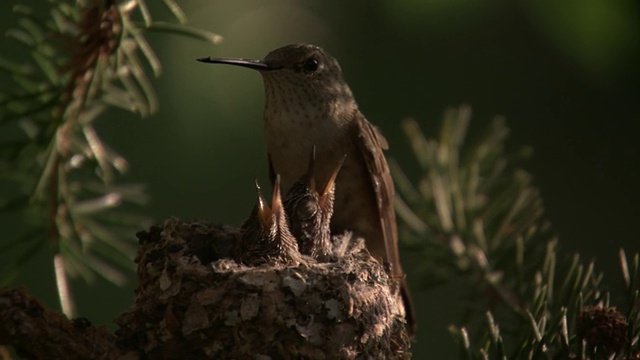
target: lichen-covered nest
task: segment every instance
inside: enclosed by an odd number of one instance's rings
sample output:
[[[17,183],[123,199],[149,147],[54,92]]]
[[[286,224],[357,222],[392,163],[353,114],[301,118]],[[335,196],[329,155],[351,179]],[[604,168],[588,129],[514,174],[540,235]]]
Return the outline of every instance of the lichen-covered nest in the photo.
[[[379,263],[372,258],[364,247],[362,239],[353,238],[348,234],[334,238],[335,247],[340,250],[333,262],[320,263],[308,258],[296,266],[272,263],[249,267],[233,260],[233,248],[240,239],[239,230],[198,221],[184,222],[173,218],[138,235],[141,246],[138,255],[138,285],[134,304],[116,319],[120,329],[116,332],[119,348],[131,358],[189,359],[194,358],[233,359],[300,359],[408,358],[409,342],[405,327],[402,301],[398,295],[398,284]]]
[[[236,258],[246,259],[246,254],[238,254],[236,245],[241,238],[239,229],[195,221],[185,222],[173,218],[138,235],[141,246],[136,260],[138,264],[138,286],[134,303],[115,319],[120,328],[113,334],[103,326],[95,326],[85,318],[69,319],[58,311],[48,309],[22,289],[0,287],[0,345],[11,345],[23,359],[94,359],[98,360],[179,359],[385,359],[408,358],[409,339],[405,328],[403,303],[398,295],[399,283],[388,275],[388,271],[367,253],[363,240],[347,234],[333,238],[333,254],[330,262],[320,263],[307,256],[288,264],[268,262],[252,267],[241,264]]]

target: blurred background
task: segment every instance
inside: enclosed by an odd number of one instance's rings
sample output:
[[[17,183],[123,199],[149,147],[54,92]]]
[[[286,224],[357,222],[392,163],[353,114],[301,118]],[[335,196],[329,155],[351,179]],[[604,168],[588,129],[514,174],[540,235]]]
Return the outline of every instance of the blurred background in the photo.
[[[259,74],[246,69],[196,63],[195,58],[206,56],[261,58],[269,51],[285,44],[303,42],[321,45],[337,58],[365,116],[382,129],[390,144],[389,156],[395,158],[410,176],[417,176],[413,158],[399,124],[404,117],[417,118],[428,137],[436,137],[444,108],[468,103],[474,109],[469,138],[497,115],[504,115],[512,132],[508,146],[515,150],[526,144],[534,149],[534,158],[526,164],[541,191],[547,215],[565,253],[579,252],[610,274],[605,280],[618,285],[617,249],[624,246],[630,254],[640,249],[636,226],[640,218],[640,141],[640,4],[636,1],[584,0],[579,2],[551,0],[431,1],[237,1],[180,0],[192,26],[209,30],[225,37],[219,46],[176,36],[149,33],[148,38],[163,64],[163,75],[155,81],[161,110],[145,120],[123,111],[111,110],[96,124],[103,140],[129,160],[131,168],[125,180],[146,183],[151,200],[145,210],[157,222],[171,216],[240,225],[254,204],[253,178],[268,184],[262,128],[263,87]],[[445,358],[454,352],[446,327],[459,319],[451,301],[459,290],[452,286],[422,289],[412,263],[405,263],[419,317],[419,330],[414,349],[415,358]],[[93,286],[77,281],[72,284],[80,314],[97,323],[113,327],[111,320],[132,301],[134,282],[121,289],[99,279]],[[22,284],[52,307],[58,307],[50,261],[45,248],[14,283]],[[2,24],[15,24],[11,11],[11,0],[1,5]],[[157,20],[167,11],[160,2],[148,2]],[[0,51],[6,56],[17,44],[2,38]],[[2,232],[11,235],[10,222],[2,221]]]

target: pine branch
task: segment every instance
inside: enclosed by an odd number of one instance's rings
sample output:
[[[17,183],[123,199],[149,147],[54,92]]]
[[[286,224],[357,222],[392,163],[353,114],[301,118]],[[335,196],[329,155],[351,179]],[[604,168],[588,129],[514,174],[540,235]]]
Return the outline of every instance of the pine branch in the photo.
[[[468,295],[468,309],[460,321],[461,326],[452,326],[450,330],[460,345],[462,359],[640,359],[639,331],[640,288],[638,254],[630,261],[621,249],[620,258],[627,291],[614,297],[625,299],[617,307],[609,301],[611,297],[593,263],[585,263],[578,254],[568,258],[559,252],[549,224],[543,217],[543,207],[538,190],[532,185],[531,176],[517,165],[532,152],[525,147],[514,155],[508,155],[503,148],[508,132],[503,118],[494,120],[485,135],[474,145],[463,144],[471,113],[467,106],[447,111],[438,140],[426,139],[415,121],[407,120],[404,126],[423,174],[417,181],[410,181],[395,163],[393,167],[400,196],[396,201],[398,215],[402,222],[402,235],[410,246],[424,255],[423,267],[419,270],[428,286],[458,278],[466,278],[473,286]]]
[[[5,214],[18,213],[33,227],[21,237],[39,247],[49,244],[52,248],[52,258],[64,313],[74,313],[70,294],[66,288],[67,276],[81,276],[89,281],[97,274],[116,284],[122,284],[126,278],[122,270],[130,270],[134,247],[129,234],[149,221],[138,215],[134,224],[126,220],[121,205],[125,203],[140,204],[146,202],[144,187],[136,184],[118,184],[118,177],[129,169],[126,159],[105,144],[92,124],[111,107],[119,107],[146,117],[158,108],[155,92],[143,67],[147,63],[157,77],[161,71],[160,63],[144,37],[144,30],[159,30],[196,37],[218,43],[220,36],[185,26],[186,17],[174,0],[163,0],[181,25],[172,25],[155,21],[143,0],[126,1],[94,0],[80,2],[59,0],[51,2],[48,19],[37,18],[28,7],[17,5],[13,9],[20,17],[17,28],[8,30],[7,35],[23,44],[29,61],[21,63],[0,57],[0,67],[14,82],[0,93],[0,127],[3,133],[12,135],[0,139],[0,173],[13,189],[11,197],[0,198],[0,211]],[[1,282],[5,284],[30,257],[31,247],[20,254],[8,256],[0,271]],[[20,248],[10,241],[5,248],[20,253]],[[135,19],[140,16],[144,19],[142,24]]]

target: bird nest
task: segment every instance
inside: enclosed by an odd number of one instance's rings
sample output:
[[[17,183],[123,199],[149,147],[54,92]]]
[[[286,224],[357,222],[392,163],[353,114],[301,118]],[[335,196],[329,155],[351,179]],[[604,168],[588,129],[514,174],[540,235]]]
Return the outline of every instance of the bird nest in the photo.
[[[369,255],[362,239],[354,238],[350,234],[334,237],[335,261],[320,263],[308,258],[294,265],[268,261],[258,266],[247,266],[234,260],[234,247],[241,237],[239,230],[198,221],[185,222],[172,218],[138,235],[141,246],[136,261],[138,265],[138,285],[134,304],[116,319],[120,329],[116,332],[119,348],[153,358],[246,358],[269,359],[310,358],[314,359],[343,358],[407,358],[409,342],[405,327],[403,308],[398,292],[399,286],[386,269]]]

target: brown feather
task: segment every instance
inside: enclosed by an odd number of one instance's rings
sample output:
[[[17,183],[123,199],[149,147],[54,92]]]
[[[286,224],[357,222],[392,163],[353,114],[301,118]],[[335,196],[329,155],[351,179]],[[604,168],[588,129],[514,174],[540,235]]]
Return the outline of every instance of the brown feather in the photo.
[[[377,129],[365,119],[359,111],[354,115],[358,118],[353,123],[354,139],[357,139],[357,144],[371,176],[371,182],[376,196],[378,211],[380,218],[382,231],[384,235],[385,247],[388,262],[392,265],[393,274],[399,277],[404,276],[400,263],[397,244],[398,243],[395,213],[393,210],[393,203],[394,191],[393,182],[388,165],[384,156],[383,149],[388,149],[388,145],[387,141]]]
[[[375,194],[384,239],[387,261],[391,264],[393,275],[400,281],[401,293],[405,308],[408,329],[410,334],[415,334],[416,326],[414,306],[400,261],[398,249],[398,239],[395,213],[393,209],[394,185],[386,159],[382,150],[388,149],[388,142],[376,127],[367,121],[361,112],[357,111],[353,122],[355,134],[352,138],[357,139],[357,145],[371,175],[371,181]]]

